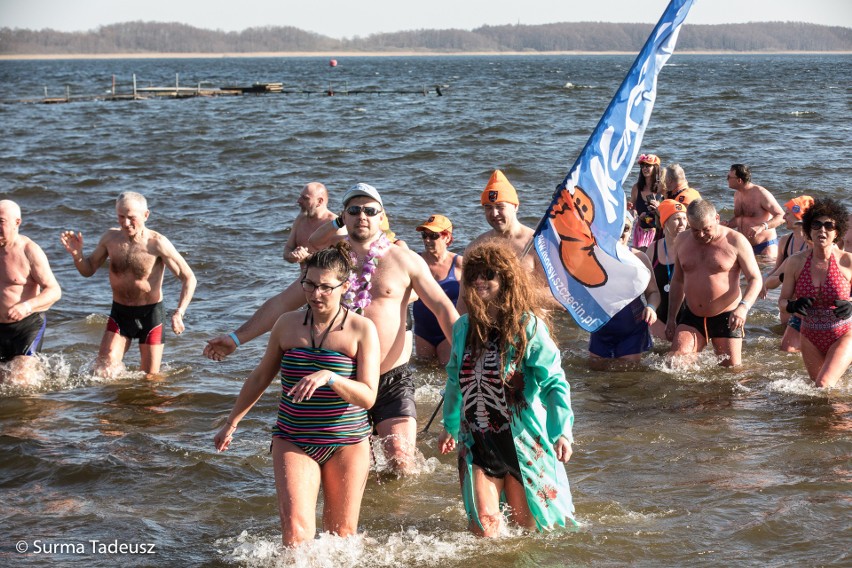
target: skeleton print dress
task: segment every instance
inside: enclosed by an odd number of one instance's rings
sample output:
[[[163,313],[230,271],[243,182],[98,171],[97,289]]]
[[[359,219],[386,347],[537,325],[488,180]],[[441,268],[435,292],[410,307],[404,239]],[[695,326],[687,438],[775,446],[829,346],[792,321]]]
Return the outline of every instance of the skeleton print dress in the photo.
[[[465,422],[474,442],[472,446],[472,463],[482,468],[487,475],[503,479],[508,472],[521,483],[521,475],[510,426],[511,415],[507,402],[507,391],[511,392],[511,386],[505,385],[501,376],[501,351],[494,335],[489,340],[479,357],[474,357],[469,347],[465,349],[459,374],[459,378]]]
[[[528,340],[526,352],[517,368],[503,368],[500,351],[507,346],[490,342],[479,357],[472,357],[466,343],[469,320],[464,314],[453,327],[453,350],[447,368],[448,375],[443,415],[445,428],[459,443],[459,464],[464,504],[470,523],[479,523],[473,488],[472,466],[477,465],[489,475],[496,477],[511,475],[523,483],[528,503],[539,530],[576,525],[565,465],[556,459],[553,445],[562,435],[572,442],[573,414],[570,403],[570,389],[561,366],[560,353],[543,322],[531,315],[526,326]],[[504,360],[511,361],[514,355],[510,350]]]

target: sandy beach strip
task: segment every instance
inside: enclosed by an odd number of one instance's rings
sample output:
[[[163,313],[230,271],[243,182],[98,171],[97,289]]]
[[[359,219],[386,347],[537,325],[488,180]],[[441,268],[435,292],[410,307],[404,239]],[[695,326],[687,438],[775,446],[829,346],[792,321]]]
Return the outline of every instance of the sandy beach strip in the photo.
[[[320,57],[338,58],[369,57],[396,57],[441,56],[452,57],[475,56],[525,56],[548,55],[573,56],[608,55],[633,55],[638,52],[622,51],[603,51],[599,52],[581,51],[492,51],[470,52],[410,51],[352,52],[329,52],[241,52],[207,53],[168,53],[158,52],[136,53],[51,54],[0,54],[0,61],[17,60],[88,60],[137,59],[199,59],[222,58],[297,58]],[[850,51],[698,51],[683,50],[676,54],[711,55],[780,55],[793,54],[850,55]]]

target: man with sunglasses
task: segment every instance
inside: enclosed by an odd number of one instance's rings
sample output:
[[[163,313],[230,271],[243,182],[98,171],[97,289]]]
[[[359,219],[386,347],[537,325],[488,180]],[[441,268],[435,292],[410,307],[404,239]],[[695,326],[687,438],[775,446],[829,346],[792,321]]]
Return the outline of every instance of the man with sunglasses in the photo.
[[[284,260],[291,263],[301,263],[309,256],[312,251],[309,246],[309,237],[321,226],[336,218],[336,214],[327,208],[329,198],[327,188],[320,182],[310,182],[304,186],[297,201],[300,211],[293,223],[288,240],[285,245],[283,255]]]
[[[727,176],[728,187],[735,191],[734,200],[734,216],[726,225],[737,230],[745,236],[751,244],[754,254],[762,256],[767,260],[774,261],[778,252],[778,240],[775,228],[784,223],[784,211],[775,198],[768,190],[751,182],[751,174],[749,166],[742,164],[733,164]]]
[[[351,278],[350,297],[344,297],[344,302],[374,322],[378,331],[381,357],[377,403],[369,411],[377,435],[382,438],[385,456],[391,469],[400,475],[413,471],[417,425],[414,399],[414,386],[408,363],[411,353],[411,342],[406,333],[407,305],[414,292],[435,315],[444,334],[451,338],[453,325],[459,314],[431,274],[425,261],[417,254],[407,248],[391,245],[381,228],[384,211],[383,202],[377,190],[368,184],[359,183],[349,189],[344,196],[344,213],[331,223],[346,229],[351,248],[356,257],[355,269]],[[211,339],[204,350],[204,355],[213,360],[222,360],[242,344],[270,330],[281,315],[304,305],[304,293],[298,279],[286,289],[265,302],[254,315],[234,332]]]
[[[715,353],[724,357],[720,363],[723,367],[740,365],[745,323],[749,309],[758,297],[762,287],[762,277],[750,245],[743,235],[719,223],[719,216],[711,202],[699,199],[690,203],[687,209],[688,230],[677,236],[673,252],[674,268],[669,291],[669,306],[665,336],[672,342],[669,354],[682,356],[701,352],[708,343],[712,343]],[[740,293],[740,274],[745,277],[746,290]]]

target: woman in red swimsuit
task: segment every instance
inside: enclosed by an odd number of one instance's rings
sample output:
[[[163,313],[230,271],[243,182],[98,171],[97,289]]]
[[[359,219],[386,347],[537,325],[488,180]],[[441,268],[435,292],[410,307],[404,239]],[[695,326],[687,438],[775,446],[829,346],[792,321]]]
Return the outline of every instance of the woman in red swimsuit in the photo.
[[[847,226],[848,213],[840,203],[831,199],[817,199],[802,217],[803,229],[812,241],[814,249],[793,255],[786,262],[782,287],[778,306],[790,313],[802,316],[801,333],[801,352],[808,374],[817,387],[830,387],[836,384],[852,362],[852,304],[849,297],[852,278],[852,254],[840,250],[836,244],[842,242]]]

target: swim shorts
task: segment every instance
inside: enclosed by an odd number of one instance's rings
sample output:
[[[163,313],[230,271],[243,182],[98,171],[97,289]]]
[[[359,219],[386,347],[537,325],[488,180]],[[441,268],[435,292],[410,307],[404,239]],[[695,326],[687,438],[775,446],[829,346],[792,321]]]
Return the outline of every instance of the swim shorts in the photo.
[[[404,417],[412,417],[416,419],[416,412],[414,396],[415,392],[412,374],[407,363],[388,371],[380,376],[378,385],[376,402],[368,412],[373,425],[391,418]]]
[[[43,312],[35,312],[16,322],[0,324],[0,362],[6,362],[17,356],[33,356],[40,350],[46,327],[46,318]]]
[[[724,312],[715,316],[707,317],[701,317],[696,315],[691,312],[687,305],[686,304],[677,317],[677,324],[692,327],[704,335],[706,341],[712,338],[737,338],[742,339],[744,335],[743,329],[731,330],[728,325],[729,317],[733,310]]]
[[[517,453],[511,430],[507,429],[501,432],[484,432],[472,431],[474,441],[470,449],[472,456],[472,463],[480,467],[487,476],[503,479],[509,474],[523,484]],[[464,460],[464,458],[460,456],[460,460]]]
[[[787,323],[788,326],[798,332],[801,330],[802,319],[798,316],[792,315],[789,319]]]
[[[653,343],[648,325],[641,317],[646,305],[638,297],[612,317],[604,326],[590,334],[589,351],[595,355],[604,358],[615,358],[642,353],[651,349]]]
[[[140,306],[125,306],[114,301],[107,325],[107,331],[132,339],[139,339],[140,344],[160,345],[164,343],[163,336],[163,331],[165,319],[165,311],[163,301],[155,304]]]

